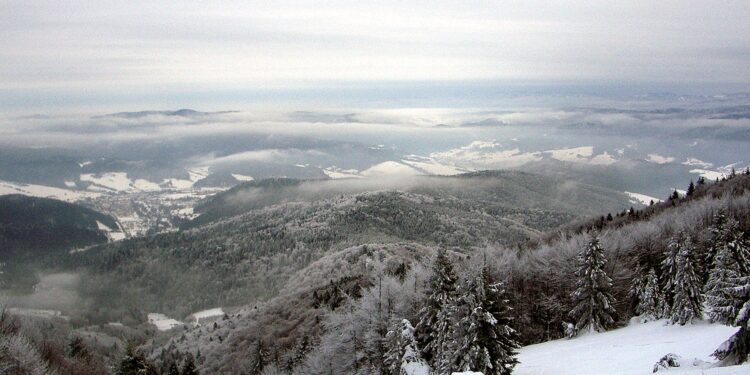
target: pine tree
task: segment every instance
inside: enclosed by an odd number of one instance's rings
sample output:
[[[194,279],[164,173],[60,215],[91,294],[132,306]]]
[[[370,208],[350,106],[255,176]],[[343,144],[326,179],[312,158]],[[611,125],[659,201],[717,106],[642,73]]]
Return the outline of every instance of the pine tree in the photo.
[[[263,340],[258,340],[255,352],[254,361],[250,370],[250,374],[260,374],[265,367],[267,363],[268,353],[262,341]]]
[[[197,375],[199,374],[195,366],[194,359],[191,353],[187,353],[186,357],[183,364],[182,369],[180,373],[182,375]]]
[[[440,248],[433,265],[433,273],[430,279],[430,292],[425,305],[419,313],[420,319],[416,329],[418,343],[422,349],[422,356],[430,363],[431,367],[441,373],[449,371],[451,353],[453,349],[454,329],[453,318],[456,307],[456,285],[457,279],[450,260],[444,250]]]
[[[705,288],[708,313],[712,321],[724,324],[733,324],[736,316],[745,301],[732,291],[739,286],[741,277],[747,275],[748,261],[750,250],[743,238],[743,234],[739,229],[739,224],[734,220],[729,219],[722,231],[720,246],[715,257]]]
[[[674,288],[674,301],[671,312],[671,323],[683,325],[691,321],[696,318],[701,318],[702,314],[702,309],[703,297],[701,293],[702,287],[701,279],[695,271],[694,266],[694,260],[692,254],[692,244],[689,237],[685,237],[680,247],[677,260],[677,268],[673,284]]]
[[[386,336],[386,344],[387,350],[384,361],[387,373],[393,375],[407,375],[407,368],[427,368],[427,365],[420,355],[414,336],[414,329],[408,320],[404,319],[399,321],[395,320],[392,324],[392,328]]]
[[[677,271],[677,261],[681,247],[681,237],[684,236],[680,233],[670,238],[667,246],[667,250],[664,254],[664,258],[661,263],[663,284],[662,290],[664,293],[664,298],[665,316],[671,315],[671,310],[674,300],[674,287]]]
[[[725,365],[735,365],[743,363],[750,359],[750,276],[744,276],[739,281],[740,286],[733,288],[732,291],[735,297],[740,298],[744,301],[743,305],[734,320],[734,324],[739,327],[739,330],[721,345],[712,355],[721,361]]]
[[[175,362],[172,361],[170,364],[166,373],[168,375],[180,375],[180,372]]]
[[[577,289],[572,295],[575,305],[574,309],[569,314],[576,320],[575,329],[578,333],[586,330],[602,332],[614,325],[616,312],[613,306],[614,299],[610,292],[612,281],[603,269],[607,261],[596,234],[594,232],[586,248],[581,251],[578,256],[579,267],[576,273],[578,280],[576,285]]]
[[[655,320],[663,317],[664,315],[663,299],[655,270],[652,267],[647,274],[641,278],[639,291],[637,298],[638,300],[635,310],[636,315],[640,315],[645,321]]]
[[[487,375],[502,375],[511,374],[513,367],[518,363],[515,350],[519,348],[517,332],[510,326],[509,307],[500,284],[493,281],[488,270],[485,266],[480,274],[471,279],[466,292],[462,295],[460,305],[465,311],[459,324],[462,328],[463,335],[459,349],[455,353],[455,362],[459,370],[468,371],[477,371]]]
[[[156,375],[157,373],[156,369],[141,355],[137,352],[132,344],[129,344],[126,350],[126,354],[121,360],[116,372],[117,375]]]
[[[695,190],[695,186],[692,180],[691,180],[686,192],[686,196],[690,197],[691,196],[694,194]]]

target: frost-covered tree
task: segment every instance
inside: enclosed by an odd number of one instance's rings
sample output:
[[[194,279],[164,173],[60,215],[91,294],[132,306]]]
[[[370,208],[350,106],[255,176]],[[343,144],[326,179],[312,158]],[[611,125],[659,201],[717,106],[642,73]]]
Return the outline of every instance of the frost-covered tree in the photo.
[[[740,286],[733,288],[732,291],[736,297],[741,298],[745,301],[734,320],[734,324],[740,329],[718,348],[714,351],[713,356],[720,360],[725,365],[734,365],[746,362],[750,357],[750,276],[740,278]]]
[[[393,329],[389,331],[386,337],[386,345],[388,349],[385,356],[386,373],[393,375],[415,375],[428,373],[429,367],[426,362],[422,359],[414,337],[414,329],[411,324],[407,319],[403,319],[394,323]]]
[[[684,237],[680,244],[677,258],[675,278],[672,282],[674,299],[671,311],[671,323],[683,325],[696,318],[700,319],[702,315],[702,309],[703,297],[701,293],[702,289],[702,283],[700,278],[695,269],[693,255],[692,253],[693,249],[692,243],[689,237]]]
[[[578,333],[586,330],[602,332],[614,325],[616,312],[613,306],[615,300],[610,291],[613,282],[604,269],[607,261],[596,233],[592,234],[587,246],[578,254],[578,269],[575,274],[577,278],[576,289],[572,294],[575,306],[569,315],[575,320],[575,329]]]
[[[685,235],[681,233],[671,237],[668,242],[667,249],[664,254],[664,258],[661,263],[662,273],[662,279],[665,302],[665,311],[670,314],[674,299],[674,290],[677,271],[677,261],[681,247],[681,238]]]
[[[510,374],[513,368],[518,362],[516,358],[516,350],[519,346],[517,333],[510,325],[511,319],[509,315],[510,310],[501,285],[493,280],[488,270],[485,266],[479,275],[470,279],[467,287],[461,297],[459,305],[463,311],[459,323],[462,335],[459,339],[460,346],[454,355],[458,369],[464,371],[477,371],[487,375],[501,375]]]
[[[263,340],[258,340],[254,353],[253,362],[250,371],[251,374],[260,374],[268,363],[268,358],[269,354],[262,341]]]
[[[182,368],[180,374],[183,375],[197,375],[199,374],[197,370],[194,362],[194,358],[191,353],[187,353],[186,357],[184,360]]]
[[[116,372],[117,375],[156,375],[158,372],[154,366],[146,360],[146,358],[136,351],[134,345],[129,344],[126,350],[126,354],[121,360]]]
[[[733,324],[736,316],[744,301],[736,296],[732,289],[739,286],[741,274],[741,264],[744,260],[743,253],[747,252],[746,246],[742,241],[742,236],[734,233],[737,227],[736,221],[727,225],[728,235],[722,236],[728,241],[722,241],[722,245],[713,259],[713,265],[707,282],[705,286],[706,300],[708,308],[708,314],[713,322],[719,322],[723,324]]]
[[[454,316],[456,308],[456,298],[457,278],[451,262],[445,251],[441,249],[438,252],[433,265],[429,286],[430,293],[424,306],[419,314],[420,320],[416,328],[416,334],[417,341],[421,348],[423,356],[433,368],[441,373],[450,371],[452,354],[455,348],[454,335]]]
[[[644,320],[648,321],[658,319],[664,316],[663,298],[655,270],[652,267],[647,274],[639,279],[637,293],[637,303],[635,309],[636,315],[640,315]]]

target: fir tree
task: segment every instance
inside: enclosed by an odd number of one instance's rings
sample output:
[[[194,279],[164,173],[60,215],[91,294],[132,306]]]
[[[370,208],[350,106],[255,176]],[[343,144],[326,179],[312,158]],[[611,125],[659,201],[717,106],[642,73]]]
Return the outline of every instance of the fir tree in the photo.
[[[180,372],[175,362],[172,361],[170,364],[166,373],[168,375],[180,375]]]
[[[156,375],[157,372],[153,365],[148,362],[145,358],[137,352],[132,344],[129,344],[126,350],[126,354],[121,360],[116,372],[117,375]]]
[[[191,353],[187,353],[186,357],[183,364],[182,369],[180,373],[182,375],[197,375],[199,374],[196,368],[195,364],[194,359]]]
[[[456,283],[457,279],[452,264],[445,251],[440,248],[433,265],[433,273],[429,281],[430,292],[425,305],[419,312],[420,320],[416,328],[417,340],[422,349],[422,354],[431,366],[439,372],[449,372],[450,359],[453,348],[454,329],[453,318],[456,307]]]
[[[712,268],[705,287],[706,297],[708,308],[708,313],[712,321],[724,324],[733,324],[736,316],[744,301],[741,297],[737,296],[733,291],[739,284],[741,276],[747,275],[748,246],[743,239],[743,235],[739,230],[739,224],[734,220],[728,220],[721,236],[720,248],[715,256]]]
[[[267,364],[268,352],[263,344],[262,340],[258,340],[255,352],[254,361],[250,370],[250,374],[260,374],[263,370]]]
[[[408,320],[403,319],[399,321],[395,320],[392,324],[392,328],[386,336],[386,344],[387,350],[384,360],[386,372],[392,375],[407,375],[406,369],[413,367],[427,368],[427,365],[421,357],[414,336],[414,329]]]
[[[569,314],[576,320],[575,330],[579,332],[587,330],[601,332],[614,325],[616,312],[613,306],[614,299],[610,292],[612,281],[604,270],[606,259],[596,234],[592,234],[591,238],[586,248],[581,251],[578,256],[578,269],[576,273],[578,280],[576,285],[577,289],[572,295],[575,305],[574,309]]]
[[[663,317],[664,315],[663,299],[655,270],[652,267],[647,274],[640,279],[636,305],[635,310],[636,315],[640,315],[645,321],[655,320]]]
[[[692,180],[691,180],[686,192],[686,196],[690,197],[691,196],[694,194],[695,190],[695,186]]]
[[[681,237],[683,236],[681,233],[671,237],[668,243],[666,252],[664,254],[664,258],[661,263],[663,283],[662,291],[664,292],[665,308],[666,315],[669,315],[674,301],[674,287],[677,271],[677,261],[681,247]]]
[[[518,363],[515,350],[519,348],[517,332],[510,326],[509,307],[500,284],[494,282],[486,266],[477,277],[472,278],[465,293],[461,297],[461,306],[466,311],[459,323],[462,328],[463,335],[459,349],[455,353],[457,368],[464,371],[477,371],[487,375],[500,375],[511,374],[513,367]]]
[[[739,330],[714,351],[713,356],[720,360],[725,365],[736,365],[748,361],[750,354],[750,276],[744,276],[739,281],[740,286],[733,288],[732,291],[735,297],[740,298],[745,301],[734,320],[734,324],[739,327]]]
[[[671,312],[671,322],[683,325],[693,320],[702,316],[702,307],[703,297],[701,293],[702,287],[701,279],[695,271],[694,266],[694,260],[692,256],[692,244],[689,237],[685,237],[681,244],[677,259],[677,268],[673,284],[674,290],[674,300]]]

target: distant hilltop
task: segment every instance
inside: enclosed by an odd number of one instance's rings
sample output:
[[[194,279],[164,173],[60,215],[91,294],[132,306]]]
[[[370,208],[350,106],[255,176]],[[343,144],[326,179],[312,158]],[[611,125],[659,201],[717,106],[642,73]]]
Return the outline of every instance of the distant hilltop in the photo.
[[[121,118],[141,118],[151,116],[168,116],[191,117],[209,116],[230,113],[235,113],[239,111],[202,112],[191,109],[179,109],[177,110],[153,111],[121,112],[108,114],[100,116],[95,116],[94,118],[116,117]]]

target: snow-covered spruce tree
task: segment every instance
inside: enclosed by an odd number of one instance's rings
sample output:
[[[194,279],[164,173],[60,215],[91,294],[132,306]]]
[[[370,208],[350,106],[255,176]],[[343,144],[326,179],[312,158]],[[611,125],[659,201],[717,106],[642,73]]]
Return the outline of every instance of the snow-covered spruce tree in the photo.
[[[393,326],[386,336],[386,345],[388,349],[385,356],[386,373],[393,375],[407,375],[428,373],[429,365],[422,359],[414,337],[414,329],[410,322],[406,319],[394,322]]]
[[[637,304],[635,309],[635,313],[641,316],[644,321],[649,321],[659,319],[664,316],[663,298],[655,270],[652,267],[647,274],[643,277],[639,283],[641,286]]]
[[[727,224],[726,233],[723,237],[722,245],[714,257],[713,265],[704,289],[706,294],[706,300],[708,307],[708,313],[712,321],[724,324],[733,324],[736,316],[744,301],[733,292],[734,288],[739,286],[739,280],[743,274],[742,267],[746,268],[748,248],[744,242],[737,222],[731,219]]]
[[[587,246],[578,255],[578,269],[575,274],[578,278],[576,285],[577,289],[572,294],[575,306],[569,315],[575,320],[575,332],[581,332],[586,330],[599,332],[604,331],[614,325],[616,312],[613,306],[614,299],[610,292],[612,281],[604,270],[606,259],[596,233],[593,233]]]
[[[734,365],[743,363],[750,359],[750,275],[739,279],[740,286],[736,287],[732,290],[736,297],[741,298],[745,301],[742,307],[739,311],[735,319],[734,323],[740,329],[711,354],[722,362],[723,365]]]
[[[464,310],[459,323],[463,337],[459,338],[460,346],[454,354],[458,369],[464,371],[477,371],[487,375],[503,375],[510,374],[513,368],[518,362],[516,358],[516,351],[519,347],[517,332],[510,326],[511,319],[509,315],[510,309],[501,285],[493,280],[488,269],[485,266],[479,274],[469,280],[467,289],[462,295],[459,304],[460,308]]]
[[[675,278],[672,283],[674,294],[674,300],[671,311],[671,323],[683,325],[689,322],[696,318],[700,319],[702,315],[702,309],[703,297],[701,293],[702,289],[701,279],[695,270],[694,264],[692,243],[689,237],[685,236],[681,242],[676,264],[677,268]]]
[[[450,372],[450,360],[455,349],[454,334],[454,315],[456,308],[456,289],[457,278],[450,260],[444,250],[440,248],[433,264],[432,273],[429,283],[429,295],[424,306],[419,314],[420,320],[416,328],[416,334],[417,342],[422,349],[422,354],[434,370],[441,374]]]
[[[664,254],[664,258],[661,263],[662,273],[662,289],[664,296],[664,309],[663,313],[667,316],[671,314],[671,310],[674,299],[674,284],[676,279],[677,267],[677,261],[681,247],[681,239],[685,234],[679,233],[669,239],[666,252]]]

